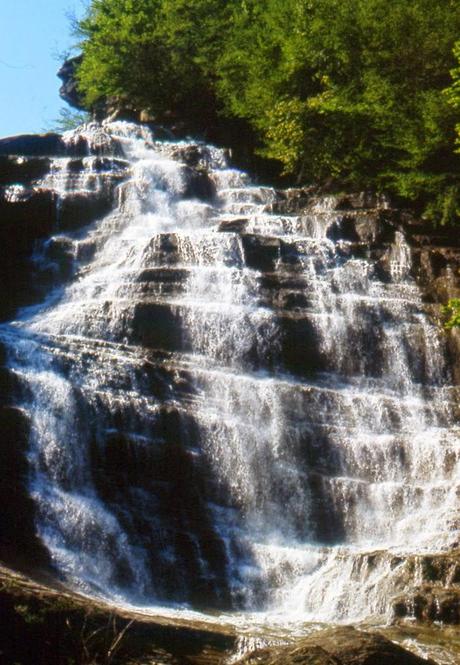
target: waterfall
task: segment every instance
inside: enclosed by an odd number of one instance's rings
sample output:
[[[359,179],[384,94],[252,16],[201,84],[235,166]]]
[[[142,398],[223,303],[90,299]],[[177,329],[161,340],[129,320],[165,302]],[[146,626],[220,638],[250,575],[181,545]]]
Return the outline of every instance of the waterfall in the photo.
[[[411,556],[446,550],[458,540],[458,484],[460,461],[453,395],[442,335],[429,316],[411,272],[411,251],[400,231],[381,241],[348,236],[343,227],[350,220],[366,226],[366,212],[340,213],[326,197],[298,215],[277,214],[277,191],[252,184],[246,175],[228,165],[224,150],[197,143],[157,141],[149,130],[122,121],[88,126],[63,137],[70,144],[82,137],[108,153],[117,145],[111,168],[126,164],[130,174],[113,191],[113,211],[80,230],[60,230],[36,249],[36,274],[57,271],[56,247],[72,258],[64,278],[59,271],[43,303],[22,309],[15,320],[0,326],[9,366],[20,386],[16,402],[31,422],[28,452],[30,494],[36,507],[36,528],[58,572],[72,585],[88,593],[136,604],[187,604],[192,607],[254,610],[335,621],[387,614],[391,597],[407,584]],[[69,168],[69,158],[57,157],[39,187],[54,191],[62,203],[70,193],[83,196],[104,186],[104,175],[95,165],[96,156],[86,157],[77,176]]]

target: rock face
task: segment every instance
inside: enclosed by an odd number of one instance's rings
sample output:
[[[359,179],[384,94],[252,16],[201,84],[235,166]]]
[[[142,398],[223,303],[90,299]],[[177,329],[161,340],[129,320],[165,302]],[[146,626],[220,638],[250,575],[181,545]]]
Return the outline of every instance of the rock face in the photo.
[[[62,99],[74,108],[81,110],[85,109],[84,101],[78,90],[77,83],[75,75],[76,69],[80,64],[82,60],[82,56],[80,55],[68,59],[64,62],[57,74],[62,83],[59,93]]]
[[[126,176],[126,162],[112,157],[104,157],[104,153],[117,154],[117,146],[104,144],[103,139],[90,143],[83,135],[63,137],[57,134],[24,135],[0,139],[0,275],[2,286],[2,295],[0,303],[0,320],[10,318],[18,306],[29,304],[43,292],[36,278],[44,255],[32,260],[34,252],[41,242],[41,252],[52,251],[56,254],[53,269],[57,278],[69,271],[69,266],[63,267],[62,262],[70,263],[62,251],[62,258],[58,258],[55,240],[52,248],[47,248],[44,243],[51,235],[80,229],[108,212],[112,208],[114,187]],[[41,274],[42,287],[47,285],[46,275]]]
[[[428,241],[419,224],[372,193],[320,198],[310,189],[280,191],[250,184],[246,175],[227,166],[225,152],[199,143],[158,142],[146,128],[124,123],[94,124],[66,136],[18,137],[0,141],[3,281],[2,372],[8,475],[17,481],[19,506],[36,552],[41,541],[64,579],[98,594],[115,594],[132,602],[188,603],[193,606],[241,609],[296,603],[310,618],[327,621],[373,615],[457,621],[455,557],[432,561],[435,579],[423,554],[441,545],[445,553],[458,547],[457,485],[460,460],[457,445],[458,392],[452,381],[453,347],[435,319],[455,250],[436,254],[449,240],[444,232]],[[14,510],[6,514],[4,555],[13,558]],[[314,657],[343,658],[317,643]],[[17,312],[18,308],[41,300],[44,304]],[[10,487],[5,477],[1,497],[7,497]]]
[[[423,659],[411,653],[378,634],[359,631],[351,627],[342,627],[322,631],[297,641],[292,645],[283,647],[262,649],[249,654],[238,662],[239,665],[299,665],[437,665],[431,660]]]
[[[14,136],[0,141],[0,320],[10,319],[18,308],[39,300],[55,284],[71,278],[76,257],[63,236],[65,232],[77,232],[112,208],[114,187],[126,176],[126,162],[104,157],[104,151],[117,152],[115,145],[108,149],[102,142],[90,143],[81,134],[76,139],[70,134],[65,138],[57,134]],[[3,366],[5,359],[2,352],[0,375],[0,420],[2,455],[2,477],[0,483],[0,497],[4,506],[0,528],[0,555],[3,561],[13,562],[17,567],[38,568],[50,565],[48,554],[37,536],[34,521],[35,507],[29,494],[27,454],[30,422],[24,411],[11,406],[19,389],[15,375]],[[89,255],[93,249],[82,246],[79,253]]]
[[[0,374],[3,378],[3,389],[7,388],[7,394],[2,389],[0,399],[0,423],[2,458],[2,477],[0,481],[0,498],[3,507],[0,528],[0,560],[10,562],[18,568],[32,568],[36,570],[47,568],[50,564],[49,555],[36,534],[34,520],[35,508],[29,493],[27,478],[28,468],[26,457],[30,423],[22,411],[4,404],[10,401],[14,389],[11,384],[14,378],[2,368]],[[11,385],[5,386],[5,381]]]
[[[451,553],[445,554],[419,556],[407,561],[407,573],[417,580],[418,584],[409,594],[396,596],[393,601],[393,610],[395,619],[408,618],[430,623],[435,621],[445,624],[459,625],[460,621],[460,552],[454,549]]]

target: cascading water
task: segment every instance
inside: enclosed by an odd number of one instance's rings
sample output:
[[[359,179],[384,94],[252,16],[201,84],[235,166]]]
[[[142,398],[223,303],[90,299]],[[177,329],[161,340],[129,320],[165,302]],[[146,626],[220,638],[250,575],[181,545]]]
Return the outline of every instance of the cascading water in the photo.
[[[30,491],[37,509],[36,527],[58,570],[71,584],[88,592],[136,604],[187,603],[191,606],[262,610],[326,620],[341,620],[388,613],[390,595],[400,589],[406,561],[414,553],[445,550],[457,540],[459,449],[442,337],[425,312],[419,291],[410,274],[410,250],[398,231],[379,258],[361,244],[336,234],[342,218],[322,200],[301,216],[271,213],[278,195],[272,189],[252,186],[245,175],[227,166],[223,151],[201,145],[156,142],[149,131],[124,122],[84,128],[88,140],[105,145],[116,139],[130,168],[130,178],[118,186],[113,211],[83,231],[56,234],[37,251],[37,271],[51,264],[50,247],[60,243],[73,258],[67,284],[55,286],[44,304],[22,310],[18,319],[0,328],[9,363],[21,386],[18,403],[30,418]],[[39,184],[65,198],[67,193],[92,191],[102,184],[88,156],[82,177],[71,177],[65,157],[54,161],[50,174]]]

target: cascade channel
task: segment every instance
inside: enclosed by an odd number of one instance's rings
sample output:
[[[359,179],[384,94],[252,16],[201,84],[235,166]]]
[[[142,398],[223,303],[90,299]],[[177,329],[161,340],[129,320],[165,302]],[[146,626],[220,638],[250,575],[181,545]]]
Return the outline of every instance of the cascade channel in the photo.
[[[453,394],[442,334],[429,316],[411,272],[411,253],[402,233],[394,231],[379,253],[341,233],[343,220],[327,198],[317,199],[301,215],[277,213],[277,191],[253,185],[245,174],[228,166],[225,151],[198,143],[157,141],[149,129],[121,122],[88,125],[64,136],[69,144],[80,136],[109,152],[116,145],[113,163],[125,165],[129,175],[114,190],[112,211],[81,230],[57,232],[39,245],[33,259],[37,275],[48,275],[48,294],[41,304],[26,307],[0,329],[9,367],[19,386],[15,400],[31,422],[28,446],[29,487],[35,508],[35,528],[61,578],[80,591],[125,604],[255,612],[324,621],[346,621],[389,614],[391,597],[412,583],[418,572],[408,565],[417,554],[446,551],[458,541],[460,457]],[[53,191],[63,203],[69,194],[84,195],[105,186],[91,154],[78,177],[70,170],[68,157],[55,158],[38,187]],[[59,251],[65,248],[66,270],[59,269]]]

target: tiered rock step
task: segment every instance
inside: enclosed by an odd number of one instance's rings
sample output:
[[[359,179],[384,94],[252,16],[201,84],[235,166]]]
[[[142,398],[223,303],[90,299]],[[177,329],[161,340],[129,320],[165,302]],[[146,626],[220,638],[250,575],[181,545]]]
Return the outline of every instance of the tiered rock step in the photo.
[[[304,593],[304,603],[312,609],[312,618],[320,616],[324,619],[359,616],[361,607],[371,596],[373,600],[372,613],[378,616],[385,614],[391,622],[407,619],[458,625],[460,618],[460,602],[459,551],[457,547],[445,552],[410,553],[407,548],[384,550],[349,549],[341,548],[325,548],[317,554],[318,567],[308,579],[303,589],[299,589],[299,594]]]
[[[286,375],[240,374],[217,367],[213,370],[200,364],[200,357],[150,351],[144,345],[137,347],[110,344],[103,341],[64,337],[39,340],[42,346],[48,343],[56,360],[69,366],[76,365],[79,370],[97,365],[108,368],[106,380],[100,375],[100,388],[93,390],[91,399],[106,416],[105,453],[96,465],[105,477],[116,478],[118,468],[123,470],[125,490],[139,484],[154,495],[163,483],[170,488],[175,464],[181,466],[186,458],[198,485],[206,478],[207,488],[203,494],[217,503],[226,502],[225,488],[216,486],[201,441],[201,418],[205,417],[207,427],[219,426],[223,439],[230,441],[235,430],[234,414],[223,412],[219,396],[222,391],[238,400],[241,388],[250,384],[252,393],[257,395],[262,421],[264,417],[264,401],[268,405],[275,394],[282,411],[284,436],[291,441],[290,448],[279,460],[271,459],[273,443],[269,429],[262,449],[266,464],[272,464],[271,472],[276,479],[277,467],[284,474],[289,466],[301,470],[312,494],[310,513],[316,526],[316,538],[322,542],[338,541],[346,535],[352,539],[360,527],[360,517],[350,509],[358,498],[372,505],[380,498],[390,512],[387,516],[382,515],[381,528],[410,502],[415,511],[428,496],[436,497],[439,504],[455,491],[455,469],[459,462],[454,431],[440,439],[435,460],[413,431],[401,430],[401,422],[410,420],[414,405],[411,397],[406,404],[396,395],[379,392],[374,384],[371,394],[362,387],[347,384],[337,387],[337,378],[325,378],[324,384],[299,382]],[[242,404],[239,413],[247,436],[257,438],[261,424],[257,418],[251,425],[251,406]],[[355,414],[370,421],[377,405],[382,410],[374,429],[366,436],[360,430],[360,422],[354,424]],[[426,469],[426,484],[420,484],[420,469]],[[104,460],[116,459],[105,469]],[[85,380],[77,389],[86,392]],[[385,437],[378,436],[381,429],[388,433]],[[456,400],[454,392],[445,399]],[[426,416],[429,423],[430,415],[428,405]],[[438,430],[433,430],[431,436],[438,436]],[[175,440],[179,447],[170,446]]]
[[[67,260],[47,274],[41,273],[40,278],[42,284],[38,287],[36,270],[31,262],[31,256],[38,241],[43,241],[54,233],[76,231],[109,212],[112,208],[115,188],[127,175],[128,165],[125,160],[114,156],[119,151],[116,141],[94,145],[82,137],[76,141],[66,141],[57,134],[22,136],[0,139],[0,280],[4,288],[0,311],[0,320],[10,318],[18,306],[28,304],[41,297],[44,289],[52,283],[69,277],[72,272],[71,263]],[[50,170],[55,174],[50,179]]]
[[[348,331],[358,345],[362,339],[373,340],[372,348],[358,357],[331,359],[321,351],[321,339],[314,321],[324,314],[292,308],[271,310],[265,307],[239,306],[220,306],[216,304],[177,298],[170,300],[168,292],[176,291],[180,283],[171,282],[158,288],[163,297],[152,299],[150,295],[134,305],[128,295],[119,300],[88,300],[80,303],[74,326],[67,325],[69,334],[77,334],[81,324],[85,325],[88,336],[98,338],[103,329],[117,342],[128,338],[133,344],[141,344],[148,348],[179,352],[211,353],[214,346],[213,331],[225,335],[229,343],[226,348],[215,349],[219,362],[230,366],[235,363],[242,368],[290,372],[293,376],[309,378],[317,371],[334,371],[338,361],[341,369],[357,375],[365,368],[369,376],[380,377],[382,372],[384,349],[380,346],[385,343],[371,327],[372,320],[369,316],[358,329],[350,327]],[[424,348],[425,340],[415,321],[411,337],[411,346],[406,350],[414,356],[414,364],[411,369],[414,380],[423,381],[429,370],[419,359],[418,351]],[[240,341],[240,332],[247,330],[248,338],[241,353],[235,357],[235,347]],[[72,305],[62,305],[59,314],[51,323],[59,330],[61,318]],[[190,333],[189,323],[197,319],[203,322],[199,335]],[[147,289],[143,285],[129,292],[140,295]],[[149,283],[148,290],[153,290]]]
[[[96,494],[114,514],[133,548],[143,553],[149,586],[144,592],[161,600],[183,600],[220,607],[237,604],[246,581],[241,571],[253,570],[255,578],[264,574],[258,554],[247,540],[256,516],[279,521],[273,527],[301,542],[327,544],[397,539],[391,527],[400,520],[401,532],[415,516],[433,539],[439,531],[457,533],[442,513],[442,523],[431,525],[426,501],[440,510],[455,494],[459,457],[455,429],[449,429],[457,394],[447,387],[441,397],[434,388],[443,381],[424,359],[427,346],[426,331],[421,320],[425,310],[414,284],[391,284],[398,230],[370,201],[314,202],[301,214],[283,214],[282,198],[271,188],[241,187],[238,174],[222,171],[208,177],[201,169],[207,155],[188,151],[180,173],[183,183],[171,198],[172,207],[197,197],[206,210],[201,230],[190,231],[185,216],[183,230],[153,233],[141,254],[128,256],[116,272],[117,289],[98,296],[114,277],[91,280],[89,262],[110,230],[115,237],[129,217],[123,190],[120,209],[98,230],[82,238],[73,232],[87,217],[81,205],[104,190],[127,176],[126,163],[114,156],[64,157],[55,160],[56,174],[41,191],[45,208],[51,195],[52,223],[67,231],[43,246],[43,260],[55,265],[59,281],[78,270],[79,281],[72,286],[81,297],[70,300],[28,326],[36,332],[36,348],[70,376],[78,418],[95,430],[85,448]],[[382,376],[388,369],[387,334],[403,320],[402,353],[408,356],[414,384],[411,398],[405,396],[404,387],[385,386]],[[378,580],[393,563],[388,553],[365,559],[350,548],[345,557],[358,587],[363,590],[362,568],[375,566]],[[2,373],[7,395],[16,387],[27,395],[40,385],[40,375],[20,369]],[[116,564],[116,585],[130,589],[136,581],[126,559],[121,556]],[[28,421],[7,407],[3,417],[18,419],[10,431],[25,443]],[[342,357],[327,346],[328,325],[340,330],[331,342],[359,351]],[[142,200],[142,219],[132,232],[148,238],[149,202]],[[426,435],[438,440],[435,459],[425,443],[412,413],[425,422]],[[9,205],[21,204],[21,190],[3,190]],[[321,563],[325,572],[338,551],[330,547]],[[248,487],[243,482],[248,467],[258,470]],[[28,173],[40,172],[35,156],[28,165]],[[24,470],[9,464],[24,485]],[[59,190],[72,191],[55,206]],[[167,156],[183,149],[178,145],[165,148]],[[230,459],[226,475],[215,472]],[[21,163],[10,164],[20,178]],[[432,414],[443,401],[438,421]],[[49,218],[40,234],[49,234]],[[69,501],[80,498],[69,488]],[[263,599],[256,580],[254,594]],[[377,601],[388,605],[388,595]],[[302,505],[293,510],[296,497]]]

